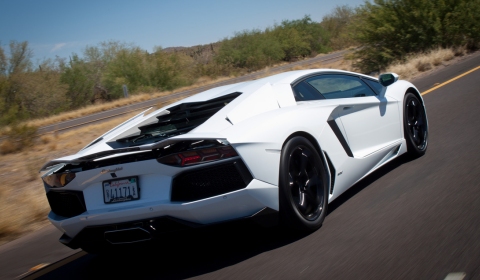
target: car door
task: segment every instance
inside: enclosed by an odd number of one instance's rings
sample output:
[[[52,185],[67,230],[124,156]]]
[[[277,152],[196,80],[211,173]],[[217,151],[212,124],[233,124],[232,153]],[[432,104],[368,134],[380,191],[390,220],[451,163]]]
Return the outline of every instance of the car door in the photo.
[[[338,102],[337,113],[346,135],[346,141],[353,157],[358,158],[364,158],[375,152],[396,142],[401,139],[401,131],[400,116],[397,101],[391,98],[385,97],[383,87],[375,81],[360,78],[359,76],[343,74],[326,74],[308,78],[304,82],[310,85],[318,91],[326,99],[334,99]]]

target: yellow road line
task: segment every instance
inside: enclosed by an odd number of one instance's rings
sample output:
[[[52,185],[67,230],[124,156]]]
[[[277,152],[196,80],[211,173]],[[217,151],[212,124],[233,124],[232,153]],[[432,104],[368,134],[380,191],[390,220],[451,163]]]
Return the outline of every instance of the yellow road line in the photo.
[[[480,69],[480,66],[477,67],[466,72],[449,80],[434,87],[422,93],[421,95],[425,95],[439,88],[456,80],[477,70]]]
[[[21,279],[24,280],[36,279],[57,269],[69,263],[74,261],[79,258],[84,256],[88,254],[84,251],[80,251],[78,252],[52,264],[44,266],[39,269],[34,270],[30,270],[28,275]],[[16,277],[19,278],[23,277],[26,273]]]

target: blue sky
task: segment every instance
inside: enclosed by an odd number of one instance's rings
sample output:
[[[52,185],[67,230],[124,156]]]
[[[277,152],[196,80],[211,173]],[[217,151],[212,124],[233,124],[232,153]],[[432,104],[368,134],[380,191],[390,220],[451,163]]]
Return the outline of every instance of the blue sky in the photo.
[[[157,46],[165,47],[180,46],[190,46],[215,42],[234,35],[236,31],[249,30],[257,28],[262,30],[286,19],[290,20],[299,19],[308,14],[313,20],[319,21],[337,6],[346,5],[353,7],[363,4],[365,0],[338,0],[334,1],[314,0],[246,0],[236,1],[202,0],[198,1],[188,0],[161,0],[157,1],[139,0],[135,1],[115,0],[85,0],[79,1],[61,0],[0,0],[0,43],[6,52],[10,40],[27,41],[34,54],[34,62],[44,58],[67,57],[73,52],[80,54],[85,47],[111,40],[134,44],[150,52]]]

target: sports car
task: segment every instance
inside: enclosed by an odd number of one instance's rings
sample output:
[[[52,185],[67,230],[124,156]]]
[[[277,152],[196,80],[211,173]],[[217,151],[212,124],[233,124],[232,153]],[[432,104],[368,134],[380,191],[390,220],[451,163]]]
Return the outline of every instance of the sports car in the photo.
[[[424,102],[417,88],[409,82],[401,80],[393,73],[382,74],[378,78],[346,71],[326,69],[292,71],[250,81],[213,88],[154,111],[143,112],[107,132],[75,154],[50,161],[42,167],[42,177],[51,211],[47,217],[63,234],[59,241],[72,248],[82,248],[89,253],[121,244],[147,241],[167,233],[230,221],[248,219],[264,223],[275,223],[301,231],[313,231],[320,227],[326,215],[328,205],[354,184],[383,165],[403,154],[413,158],[421,156],[426,152],[428,141],[428,124]]]

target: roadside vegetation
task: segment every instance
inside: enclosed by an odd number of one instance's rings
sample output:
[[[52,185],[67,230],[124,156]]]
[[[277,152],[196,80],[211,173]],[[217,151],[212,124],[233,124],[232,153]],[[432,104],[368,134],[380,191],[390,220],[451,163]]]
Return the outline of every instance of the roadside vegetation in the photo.
[[[374,3],[367,2],[356,9],[354,24],[350,28],[354,40],[362,47],[354,56],[357,60],[356,67],[361,71],[367,73],[374,71],[381,71],[391,64],[405,61],[414,54],[425,53],[437,48],[453,48],[462,47],[468,50],[473,50],[479,48],[480,36],[480,0],[375,0]]]
[[[45,59],[34,66],[28,42],[10,42],[7,50],[0,47],[0,137],[0,177],[5,184],[0,188],[0,243],[33,229],[44,222],[49,209],[37,171],[46,160],[73,153],[128,116],[123,116],[99,125],[94,125],[60,134],[36,135],[37,128],[47,125],[138,102],[240,75],[261,70],[264,76],[273,74],[272,66],[312,57],[333,51],[355,47],[355,51],[344,60],[330,64],[310,64],[307,68],[334,68],[371,74],[386,71],[398,73],[402,79],[410,79],[480,47],[480,0],[376,0],[357,7],[339,6],[319,22],[315,22],[308,16],[295,20],[285,20],[263,30],[244,30],[216,43],[192,47],[158,48],[150,53],[134,45],[117,42],[106,42],[86,47],[81,54],[74,53],[68,58]],[[123,85],[128,87],[129,97],[124,98]],[[303,69],[297,66],[291,70]]]
[[[35,146],[30,146],[20,152],[0,155],[0,179],[3,183],[0,189],[0,245],[4,243],[12,240],[27,232],[31,232],[43,226],[47,223],[47,215],[50,209],[38,171],[46,161],[78,151],[106,131],[133,116],[129,114],[104,123],[92,125],[60,134],[55,133],[43,135],[31,141],[35,141]]]
[[[480,0],[374,0],[357,7],[339,6],[317,23],[308,16],[294,20],[284,20],[265,29],[244,30],[216,43],[191,47],[157,48],[151,53],[133,44],[110,41],[86,47],[81,54],[73,53],[67,58],[46,59],[34,65],[32,61],[33,54],[27,42],[10,42],[7,49],[0,47],[0,126],[7,126],[28,120],[50,117],[89,106],[113,102],[124,99],[124,85],[130,96],[139,96],[143,99],[160,92],[166,94],[177,89],[194,85],[201,81],[208,81],[240,75],[282,63],[286,63],[353,46],[358,47],[352,57],[354,70],[366,73],[383,71],[391,64],[403,63],[415,54],[426,53],[438,48],[460,48],[472,51],[480,46]],[[137,99],[116,103],[133,102]]]

